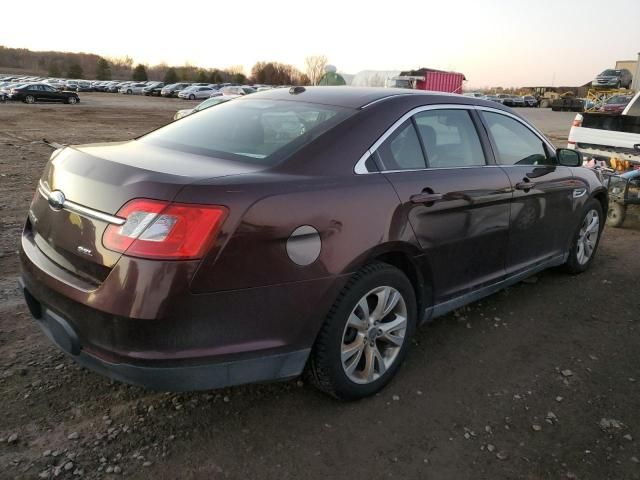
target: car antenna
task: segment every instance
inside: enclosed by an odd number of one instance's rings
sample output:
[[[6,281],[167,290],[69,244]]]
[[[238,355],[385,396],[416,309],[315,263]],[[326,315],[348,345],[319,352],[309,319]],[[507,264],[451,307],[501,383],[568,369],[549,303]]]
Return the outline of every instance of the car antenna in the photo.
[[[42,142],[52,148],[57,150],[58,149],[65,147],[65,145],[57,143],[58,142],[51,142],[44,138],[43,137]]]
[[[294,86],[289,89],[289,93],[293,95],[299,94],[304,92],[306,91],[305,87],[301,86]]]

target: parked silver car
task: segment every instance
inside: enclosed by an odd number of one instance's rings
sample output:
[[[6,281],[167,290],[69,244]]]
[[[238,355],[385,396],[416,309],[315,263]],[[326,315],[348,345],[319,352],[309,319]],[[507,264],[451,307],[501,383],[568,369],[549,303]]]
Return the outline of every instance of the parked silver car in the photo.
[[[599,74],[592,82],[592,86],[596,88],[630,88],[633,75],[628,69],[607,69]]]
[[[119,88],[119,93],[126,94],[143,94],[142,90],[147,86],[147,82],[143,82],[139,83],[132,83],[123,87]]]
[[[216,89],[210,86],[198,86],[194,86],[188,87],[178,92],[178,98],[193,100],[210,98],[213,95],[218,94],[222,95]]]

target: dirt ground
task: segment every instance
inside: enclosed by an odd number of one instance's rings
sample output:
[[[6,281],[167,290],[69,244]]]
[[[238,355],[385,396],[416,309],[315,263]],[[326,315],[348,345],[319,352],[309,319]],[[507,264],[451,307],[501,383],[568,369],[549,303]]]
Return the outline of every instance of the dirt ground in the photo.
[[[43,138],[65,143],[123,140],[160,126],[188,101],[101,94],[84,94],[80,105],[0,104],[0,415],[0,479],[40,478],[229,479],[515,479],[640,479],[640,299],[638,295],[640,222],[632,217],[622,229],[607,229],[592,270],[575,278],[553,270],[440,319],[420,330],[398,376],[383,392],[367,400],[346,405],[322,395],[299,380],[269,385],[253,385],[192,394],[156,393],[110,381],[75,365],[50,344],[30,317],[17,288],[19,270],[16,252],[22,226],[38,178],[51,150],[39,141]],[[522,111],[562,146],[573,115],[533,109]]]

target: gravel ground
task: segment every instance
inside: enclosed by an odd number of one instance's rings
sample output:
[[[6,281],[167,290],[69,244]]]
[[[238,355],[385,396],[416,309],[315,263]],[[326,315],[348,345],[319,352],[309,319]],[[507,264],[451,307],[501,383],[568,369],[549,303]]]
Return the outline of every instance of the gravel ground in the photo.
[[[438,320],[420,330],[396,380],[377,396],[352,404],[338,403],[296,380],[280,384],[246,386],[191,394],[157,393],[112,382],[79,367],[55,349],[30,318],[16,286],[19,271],[16,253],[21,227],[39,175],[51,151],[39,141],[42,137],[64,143],[123,140],[156,128],[189,101],[85,93],[79,106],[0,104],[0,208],[3,217],[0,238],[0,478],[269,479],[361,478],[436,479],[640,479],[640,372],[638,283],[640,222],[633,216],[622,229],[606,229],[597,259],[588,273],[574,277],[552,270]],[[522,111],[559,145],[563,145],[573,115],[534,109]]]

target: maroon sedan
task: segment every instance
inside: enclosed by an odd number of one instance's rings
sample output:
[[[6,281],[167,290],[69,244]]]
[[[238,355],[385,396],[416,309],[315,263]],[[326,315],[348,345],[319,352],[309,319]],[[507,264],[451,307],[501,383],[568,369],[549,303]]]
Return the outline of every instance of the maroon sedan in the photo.
[[[545,268],[562,265],[571,273],[585,271],[594,259],[607,207],[607,194],[594,171],[582,168],[579,152],[554,148],[543,135],[515,112],[495,103],[462,96],[398,90],[335,87],[295,88],[258,93],[193,114],[132,141],[64,147],[54,152],[43,173],[29,211],[21,242],[22,282],[28,307],[48,337],[79,363],[115,379],[159,389],[176,390],[208,389],[236,384],[292,378],[306,371],[320,389],[342,399],[354,399],[375,393],[391,379],[403,361],[416,326],[515,283]]]
[[[618,114],[622,113],[630,101],[631,101],[632,97],[626,96],[617,95],[612,97],[606,102],[602,108],[603,113]]]

